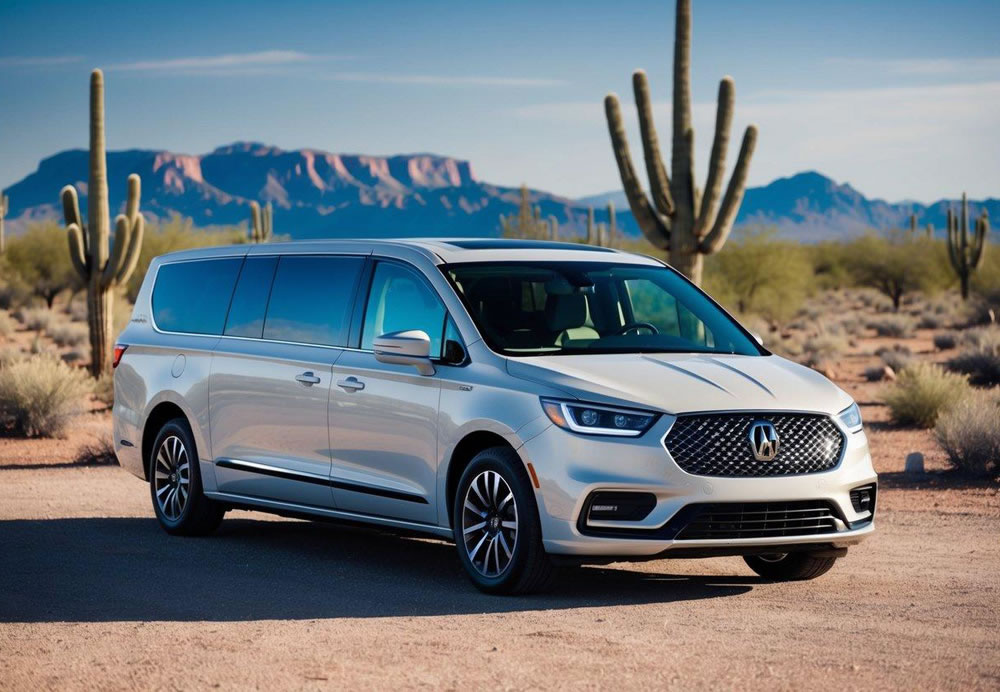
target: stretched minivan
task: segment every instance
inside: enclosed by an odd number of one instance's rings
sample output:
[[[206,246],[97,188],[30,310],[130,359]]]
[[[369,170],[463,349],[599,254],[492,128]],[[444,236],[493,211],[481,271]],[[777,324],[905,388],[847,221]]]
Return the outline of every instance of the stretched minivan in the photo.
[[[579,244],[482,240],[316,241],[200,249],[170,254],[153,260],[115,353],[114,441],[121,465],[148,483],[155,515],[167,533],[207,535],[231,508],[362,523],[424,533],[455,541],[461,562],[477,587],[490,592],[526,592],[546,585],[555,565],[673,557],[743,556],[750,569],[771,580],[814,579],[873,530],[877,483],[858,407],[846,393],[813,370],[773,355],[716,303],[676,271],[656,259]]]

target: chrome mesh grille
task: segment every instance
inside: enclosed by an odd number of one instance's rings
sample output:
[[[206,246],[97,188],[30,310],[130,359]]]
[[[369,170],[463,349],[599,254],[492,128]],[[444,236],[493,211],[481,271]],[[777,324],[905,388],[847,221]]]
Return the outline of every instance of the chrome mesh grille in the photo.
[[[796,475],[825,471],[833,468],[839,463],[845,440],[840,430],[828,416],[819,414],[783,413],[750,413],[691,414],[679,416],[664,441],[664,445],[676,463],[687,472],[695,475],[733,477],[762,477]],[[778,454],[772,461],[757,461],[752,452],[749,435],[751,424],[762,420],[771,422],[777,431],[779,442]]]
[[[836,515],[832,506],[824,501],[797,501],[791,502],[711,504],[698,507],[698,511],[677,535],[677,540],[698,540],[804,536],[837,532]]]

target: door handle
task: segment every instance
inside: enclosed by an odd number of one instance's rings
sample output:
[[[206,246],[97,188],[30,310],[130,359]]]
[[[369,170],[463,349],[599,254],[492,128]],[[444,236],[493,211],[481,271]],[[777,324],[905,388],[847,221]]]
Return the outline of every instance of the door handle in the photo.
[[[295,377],[295,380],[302,384],[306,386],[311,386],[320,383],[320,378],[310,371],[307,371]]]
[[[365,384],[352,376],[337,381],[337,386],[346,390],[347,391],[356,391],[365,389]]]

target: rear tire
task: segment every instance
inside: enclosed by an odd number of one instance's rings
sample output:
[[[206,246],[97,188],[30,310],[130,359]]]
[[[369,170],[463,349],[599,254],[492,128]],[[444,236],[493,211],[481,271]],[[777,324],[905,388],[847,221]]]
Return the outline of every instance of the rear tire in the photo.
[[[175,535],[198,536],[210,534],[220,525],[226,508],[204,496],[200,474],[199,457],[188,422],[182,418],[176,418],[165,423],[156,436],[152,449],[149,478],[152,503],[157,518],[161,526],[166,532]]]
[[[520,459],[512,449],[500,446],[484,450],[475,456],[463,472],[458,484],[453,507],[453,527],[460,560],[473,583],[485,593],[518,594],[540,591],[551,585],[554,572],[553,566],[543,547],[537,506],[530,481]]]
[[[803,552],[782,554],[744,556],[744,560],[749,567],[760,576],[771,581],[791,581],[810,580],[818,577],[830,570],[836,562],[837,557],[822,557]]]

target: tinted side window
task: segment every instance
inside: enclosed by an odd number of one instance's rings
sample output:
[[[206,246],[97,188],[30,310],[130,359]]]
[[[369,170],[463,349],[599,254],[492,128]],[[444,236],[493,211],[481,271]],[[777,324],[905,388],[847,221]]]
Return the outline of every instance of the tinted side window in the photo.
[[[276,257],[252,257],[247,259],[241,271],[225,328],[225,335],[245,337],[261,338],[263,331],[266,310],[276,266],[278,261]]]
[[[364,259],[353,257],[307,256],[286,256],[279,259],[272,287],[263,330],[263,338],[302,343],[342,346],[346,345],[353,295]]]
[[[171,263],[162,265],[158,270],[152,296],[153,317],[158,328],[167,331],[215,335],[221,335],[239,271],[244,259],[240,257]]]
[[[439,298],[415,272],[395,263],[383,262],[376,265],[366,309],[361,343],[362,349],[372,349],[374,338],[387,333],[410,330],[422,330],[431,338],[430,355],[433,359],[440,357],[444,330],[445,309]]]

